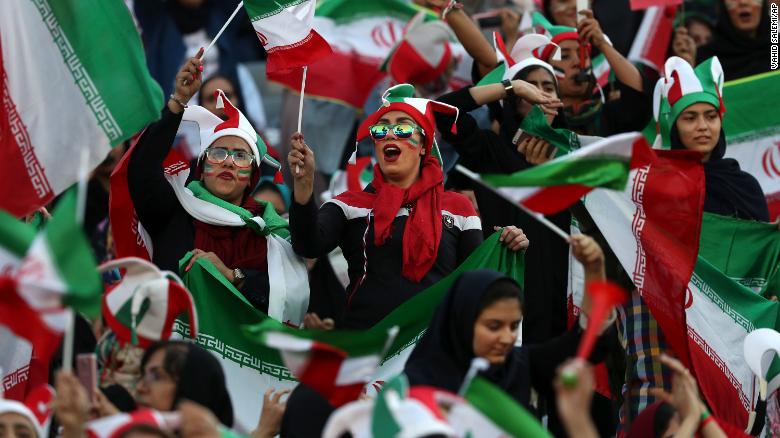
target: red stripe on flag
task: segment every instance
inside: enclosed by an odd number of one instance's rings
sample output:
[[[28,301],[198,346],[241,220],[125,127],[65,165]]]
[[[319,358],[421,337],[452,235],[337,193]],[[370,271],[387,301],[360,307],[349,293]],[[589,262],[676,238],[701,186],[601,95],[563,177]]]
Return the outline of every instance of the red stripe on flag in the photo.
[[[304,39],[292,45],[275,47],[267,51],[268,55],[267,59],[266,70],[267,74],[275,72],[288,70],[305,66],[310,64],[333,53],[331,47],[316,31],[312,30]]]
[[[27,302],[18,295],[16,282],[12,279],[7,277],[0,277],[0,323],[18,336],[26,339],[33,345],[33,355],[38,357],[48,362],[58,347],[61,334],[53,331],[46,325],[38,311],[29,306]]]
[[[651,166],[639,169],[632,188],[632,199],[637,206],[632,227],[639,240],[637,259],[632,278],[677,356],[686,366],[690,368],[684,307],[686,290],[697,259],[704,198],[704,174],[699,155],[681,151],[656,151],[658,158]]]
[[[578,184],[564,185],[546,187],[539,191],[534,195],[520,202],[531,210],[547,215],[559,212],[567,208],[573,204],[583,196],[592,190],[591,187]]]
[[[630,0],[630,7],[632,11],[646,9],[652,7],[679,6],[678,5],[682,4],[682,0]]]
[[[310,351],[308,361],[298,376],[298,380],[312,388],[328,400],[332,406],[337,407],[355,400],[360,394],[364,384],[356,384],[341,386],[336,386],[336,380],[343,362],[347,359],[347,355],[344,351],[329,345],[314,342]]]
[[[138,257],[151,262],[150,249],[146,247],[138,231],[139,221],[129,192],[128,179],[128,168],[131,156],[135,147],[135,143],[133,143],[127,153],[122,157],[112,173],[110,179],[109,208],[109,217],[117,258],[128,257]],[[140,139],[143,133],[135,140]]]
[[[692,330],[688,330],[688,335],[690,336],[688,344],[690,351],[690,355],[701,390],[712,411],[713,415],[729,423],[737,425],[747,425],[749,412],[752,401],[744,398],[741,393],[735,386],[739,386],[739,379],[732,375],[723,360],[718,356],[716,351],[708,345],[705,340]]]
[[[17,111],[16,106],[12,99],[8,84],[8,78],[5,72],[1,45],[0,48],[0,92],[2,99],[0,106],[0,159],[0,175],[3,175],[3,183],[0,187],[0,207],[13,215],[20,217],[28,214],[45,205],[54,198],[54,193],[38,160],[26,126]]]
[[[310,65],[307,71],[307,80],[305,93],[307,97],[317,97],[340,102],[358,109],[362,108],[369,94],[374,87],[386,74],[378,70],[382,60],[360,58],[355,55],[337,51]],[[290,72],[269,72],[268,78],[285,86],[296,92],[300,91],[302,76],[302,69],[297,69]],[[334,77],[340,79],[334,81]]]

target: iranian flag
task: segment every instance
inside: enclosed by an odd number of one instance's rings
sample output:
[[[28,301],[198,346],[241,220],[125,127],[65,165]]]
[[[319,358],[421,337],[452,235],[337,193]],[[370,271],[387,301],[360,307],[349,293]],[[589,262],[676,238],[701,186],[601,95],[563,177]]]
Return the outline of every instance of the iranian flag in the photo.
[[[304,66],[328,55],[332,52],[328,43],[318,32],[312,29],[312,24],[316,4],[316,0],[294,0],[280,1],[244,0],[244,6],[249,16],[257,36],[268,55],[266,67],[267,73],[282,71]]]
[[[356,400],[377,369],[388,346],[398,332],[398,327],[393,327],[385,333],[377,331],[354,331],[350,332],[311,330],[298,330],[287,327],[271,319],[267,319],[259,325],[246,329],[248,335],[256,339],[260,344],[279,351],[284,364],[297,379],[322,395],[334,408]]]
[[[332,53],[309,65],[307,73],[306,95],[342,103],[358,109],[362,108],[371,90],[386,74],[379,69],[383,62],[403,36],[405,25],[419,10],[408,3],[398,0],[327,0],[320,3],[313,19],[313,28],[328,41],[333,49]],[[299,93],[303,71],[297,70],[289,73],[273,73],[269,71],[269,78]]]
[[[702,392],[717,417],[744,429],[758,399],[758,383],[737,346],[742,345],[748,333],[759,328],[780,329],[780,303],[771,301],[764,297],[765,292],[780,292],[778,285],[780,281],[780,233],[775,225],[729,218],[705,213],[702,222],[699,257],[686,294],[685,312],[691,361]],[[770,382],[769,394],[780,386],[780,367],[774,365],[769,371],[766,380]]]
[[[630,6],[631,10],[639,10],[646,9],[652,7],[677,6],[682,4],[682,0],[630,0]]]
[[[100,418],[86,423],[86,436],[89,438],[120,438],[129,430],[134,427],[141,425],[151,426],[165,430],[169,430],[168,421],[178,417],[178,413],[163,413],[149,409],[142,409],[127,413],[120,413]]]
[[[543,164],[512,174],[477,175],[461,167],[459,169],[472,178],[480,181],[493,189],[502,196],[533,211],[545,214],[552,214],[567,208],[596,187],[607,188],[615,190],[623,190],[628,180],[630,170],[649,163],[654,159],[653,152],[642,135],[638,133],[627,133],[609,137]]]
[[[483,437],[487,438],[516,437],[551,437],[550,433],[540,424],[538,420],[502,390],[482,377],[475,377],[470,383],[463,395],[467,403],[456,404],[450,410],[448,416],[449,423],[455,430],[458,437]]]
[[[22,398],[27,389],[48,379],[48,363],[59,344],[60,337],[72,320],[71,308],[93,317],[99,314],[102,286],[95,267],[95,262],[88,242],[76,217],[76,190],[70,190],[61,199],[53,216],[42,231],[32,238],[23,254],[19,251],[24,242],[16,241],[17,248],[3,245],[9,254],[15,253],[19,257],[17,270],[11,274],[0,277],[0,335],[0,351],[8,352],[0,361],[3,366],[3,383],[9,397]],[[18,224],[11,225],[0,221],[0,237],[7,229],[20,228]],[[31,226],[24,224],[29,228],[21,234],[29,236],[32,230]],[[14,220],[5,214],[2,219]]]
[[[780,114],[776,111],[762,111],[757,109],[766,107],[766,102],[780,102],[780,70],[727,82],[724,84],[723,97],[727,110],[723,118],[723,129],[727,137],[727,145],[726,156],[737,160],[743,170],[753,175],[759,182],[767,198],[770,210],[770,219],[774,220],[780,213]]]
[[[158,116],[163,103],[161,90],[148,73],[140,39],[124,2],[120,0],[5,0],[0,3],[0,93],[2,97],[0,108],[0,149],[4,158],[0,162],[0,172],[4,177],[0,198],[0,207],[17,217],[25,215],[46,204],[78,179],[79,157],[83,148],[88,150],[88,167],[93,168],[103,160],[112,147],[129,138]]]
[[[674,20],[676,13],[676,6],[651,6],[645,10],[641,24],[633,41],[627,57],[629,61],[640,62],[649,66],[659,72],[663,72],[663,67],[666,60],[666,54],[672,37]],[[658,4],[658,0],[650,0]],[[666,4],[671,3],[667,0]]]
[[[780,328],[780,304],[767,300],[761,294],[778,288],[778,270],[780,255],[780,235],[774,225],[740,220],[701,213],[704,195],[703,171],[696,159],[684,160],[685,153],[661,151],[657,162],[632,173],[628,189],[623,193],[595,190],[584,199],[586,207],[623,266],[636,285],[677,355],[696,375],[702,392],[716,417],[744,429],[758,397],[758,385],[738,348],[748,333],[760,327]],[[773,368],[768,380],[775,378],[780,368]]]
[[[257,423],[262,406],[262,398],[257,396],[268,389],[289,389],[296,385],[296,377],[286,365],[278,350],[257,344],[255,337],[244,335],[244,326],[261,324],[269,317],[257,310],[206,260],[200,258],[182,278],[187,289],[192,293],[198,317],[199,329],[197,337],[198,344],[215,354],[222,364],[239,426],[251,430]],[[385,381],[402,372],[406,359],[428,325],[437,305],[461,273],[467,270],[486,268],[498,270],[516,279],[522,284],[523,272],[522,256],[507,250],[498,240],[498,233],[489,238],[454,272],[405,303],[362,335],[384,340],[392,327],[399,327],[399,333],[382,356],[379,366],[365,390],[374,394]],[[174,324],[174,332],[183,337],[190,337],[187,320],[179,319]],[[335,336],[339,332],[330,332]]]

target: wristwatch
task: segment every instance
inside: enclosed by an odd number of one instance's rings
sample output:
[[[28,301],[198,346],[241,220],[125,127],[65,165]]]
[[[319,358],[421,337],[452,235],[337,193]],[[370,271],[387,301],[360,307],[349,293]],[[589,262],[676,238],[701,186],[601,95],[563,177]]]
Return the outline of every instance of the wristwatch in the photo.
[[[504,87],[505,91],[507,95],[513,92],[513,87],[512,82],[508,79],[503,79],[501,82],[501,83]]]
[[[236,284],[240,283],[242,281],[246,278],[245,274],[238,268],[234,268],[233,271],[234,278],[233,283]]]

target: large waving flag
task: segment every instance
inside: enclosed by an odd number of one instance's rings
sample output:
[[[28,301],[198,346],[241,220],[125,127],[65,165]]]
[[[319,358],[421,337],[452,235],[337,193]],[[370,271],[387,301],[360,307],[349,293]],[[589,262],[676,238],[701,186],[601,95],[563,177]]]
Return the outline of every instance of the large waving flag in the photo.
[[[0,162],[0,173],[4,178],[0,194],[0,207],[17,217],[25,215],[46,204],[78,179],[78,156],[84,147],[89,151],[88,162],[90,170],[102,161],[113,146],[129,138],[158,116],[163,105],[162,92],[148,73],[140,39],[124,2],[120,0],[8,0],[0,2],[0,94],[4,103],[0,106],[0,149],[4,158]]]
[[[267,73],[286,70],[307,65],[328,55],[332,52],[328,43],[318,32],[312,29],[312,24],[316,4],[316,0],[296,0],[278,1],[256,0],[244,0],[244,4],[257,36],[268,55],[266,67]]]
[[[704,175],[699,156],[679,151],[657,151],[657,161],[631,172],[625,191],[595,190],[585,198],[585,206],[660,325],[669,343],[686,366],[690,365],[683,306],[687,286],[696,263],[704,193]]]
[[[405,25],[419,10],[410,4],[399,0],[326,0],[319,3],[313,22],[314,29],[328,41],[333,49],[333,53],[309,65],[307,74],[306,95],[343,103],[358,109],[362,108],[371,90],[386,74],[379,69],[382,63],[403,36]],[[270,74],[269,78],[295,91],[300,91],[302,71],[294,71],[286,74]]]
[[[238,424],[251,428],[256,424],[262,405],[262,398],[257,396],[269,388],[282,389],[295,387],[297,377],[288,369],[278,350],[257,344],[256,339],[245,335],[243,326],[260,324],[269,317],[253,307],[234,286],[222,277],[214,266],[200,258],[182,278],[186,286],[193,296],[198,316],[199,330],[197,341],[202,347],[213,352],[223,365]],[[523,274],[523,256],[507,250],[498,240],[498,233],[489,238],[454,272],[405,303],[373,327],[365,332],[364,336],[385,339],[391,327],[399,327],[398,335],[384,353],[380,364],[366,389],[372,392],[380,387],[383,382],[402,372],[406,360],[423,332],[427,327],[437,305],[461,273],[471,269],[490,268],[510,275],[522,284]],[[189,328],[186,320],[177,320],[174,325],[174,332],[182,336],[189,336]]]
[[[464,173],[496,190],[500,195],[529,209],[544,214],[552,214],[567,208],[595,188],[609,188],[615,190],[623,190],[629,178],[630,170],[650,163],[654,158],[654,154],[640,133],[627,133],[609,137],[543,164],[513,174],[477,175],[468,171]]]
[[[723,118],[723,129],[727,136],[727,144],[726,157],[735,158],[742,169],[752,174],[759,182],[767,198],[770,210],[770,219],[774,220],[780,213],[780,115],[775,111],[755,111],[767,102],[775,102],[780,100],[780,71],[776,71],[724,83],[723,96],[727,111]]]
[[[90,246],[76,217],[76,191],[71,190],[61,199],[53,216],[42,231],[29,241],[23,253],[19,250],[25,242],[18,239],[15,247],[4,245],[8,254],[15,254],[19,258],[16,270],[0,278],[0,350],[15,353],[1,355],[0,363],[3,367],[3,384],[9,397],[19,398],[24,396],[27,388],[46,381],[48,377],[48,363],[58,346],[60,339],[71,319],[71,308],[93,317],[99,314],[102,287]],[[9,229],[24,229],[17,224],[0,223],[0,237]],[[28,239],[32,231],[32,226],[26,225],[28,229],[22,233]],[[4,220],[14,220],[5,215]]]

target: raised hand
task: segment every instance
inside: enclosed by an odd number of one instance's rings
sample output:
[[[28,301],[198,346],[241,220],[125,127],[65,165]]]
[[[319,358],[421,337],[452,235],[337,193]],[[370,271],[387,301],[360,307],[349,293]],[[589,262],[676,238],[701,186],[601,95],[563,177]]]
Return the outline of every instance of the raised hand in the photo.
[[[684,59],[693,67],[695,67],[695,63],[697,50],[695,41],[693,39],[689,34],[687,30],[684,26],[679,26],[676,30],[673,37],[672,51],[677,56]]]
[[[200,88],[202,79],[203,63],[201,59],[204,50],[202,47],[198,52],[195,57],[188,59],[182,66],[175,79],[175,89],[171,99],[168,102],[168,108],[175,114],[181,113],[184,109],[183,104],[186,104]]]
[[[513,91],[515,95],[532,104],[539,104],[544,113],[553,116],[557,115],[557,111],[556,108],[563,108],[563,102],[555,95],[542,91],[532,84],[522,80],[512,80]]]
[[[590,43],[595,47],[601,49],[604,44],[609,44],[600,26],[599,22],[595,18],[592,11],[588,9],[584,9],[578,13],[584,17],[577,25],[578,32],[581,39]]]
[[[303,134],[296,132],[291,139],[291,147],[288,156],[288,162],[294,181],[294,192],[295,202],[302,204],[306,204],[312,196],[315,167],[315,158],[314,153],[305,142]]]

